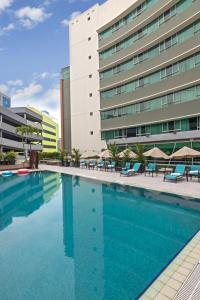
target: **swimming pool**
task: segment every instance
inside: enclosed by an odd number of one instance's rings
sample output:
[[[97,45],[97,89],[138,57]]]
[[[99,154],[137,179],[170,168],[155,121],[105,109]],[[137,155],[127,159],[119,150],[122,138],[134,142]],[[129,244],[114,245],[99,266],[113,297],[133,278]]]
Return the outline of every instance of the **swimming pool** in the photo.
[[[194,235],[200,228],[200,205],[198,201],[188,201],[181,197],[113,184],[108,184],[79,177],[50,172],[37,172],[24,177],[0,178],[0,299],[17,300],[59,300],[63,299],[72,300],[120,300],[137,299],[153,280]]]

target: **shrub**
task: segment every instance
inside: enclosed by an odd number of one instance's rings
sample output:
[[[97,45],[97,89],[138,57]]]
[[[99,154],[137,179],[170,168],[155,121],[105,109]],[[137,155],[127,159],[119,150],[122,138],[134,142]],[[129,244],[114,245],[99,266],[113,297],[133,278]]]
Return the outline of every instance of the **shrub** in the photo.
[[[5,153],[4,158],[4,160],[6,160],[11,163],[15,163],[16,156],[16,152],[12,151],[8,151],[10,152]]]

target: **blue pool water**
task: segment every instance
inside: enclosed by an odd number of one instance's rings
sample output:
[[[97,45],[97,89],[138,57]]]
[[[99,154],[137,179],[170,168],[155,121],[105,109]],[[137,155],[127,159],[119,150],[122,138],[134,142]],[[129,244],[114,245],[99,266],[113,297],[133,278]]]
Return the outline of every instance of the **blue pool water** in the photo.
[[[0,300],[104,300],[122,300],[137,299],[152,281],[184,246],[200,228],[200,205],[198,201],[188,201],[184,198],[140,189],[108,184],[77,177],[48,172],[32,173],[26,177],[13,176],[13,178],[0,178]]]

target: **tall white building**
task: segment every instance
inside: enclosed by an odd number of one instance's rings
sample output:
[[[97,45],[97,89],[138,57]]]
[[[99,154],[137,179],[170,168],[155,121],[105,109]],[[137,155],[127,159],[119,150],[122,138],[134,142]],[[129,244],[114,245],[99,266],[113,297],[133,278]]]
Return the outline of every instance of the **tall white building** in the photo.
[[[81,150],[100,150],[108,144],[116,143],[122,148],[140,143],[144,144],[146,148],[151,148],[153,144],[170,154],[175,147],[192,146],[198,150],[200,146],[200,52],[200,0],[109,0],[101,5],[96,5],[70,22],[70,67],[62,70],[61,90],[62,108],[62,129],[65,145],[70,145]]]
[[[101,5],[97,4],[74,19],[69,23],[70,39],[70,91],[71,113],[71,140],[72,148],[77,148],[82,151],[89,150],[95,150],[99,151],[107,146],[101,139],[101,134],[100,127],[101,123],[100,116],[100,96],[99,91],[100,87],[99,78],[99,57],[98,53],[99,43],[97,30],[118,16],[137,0],[109,0]]]

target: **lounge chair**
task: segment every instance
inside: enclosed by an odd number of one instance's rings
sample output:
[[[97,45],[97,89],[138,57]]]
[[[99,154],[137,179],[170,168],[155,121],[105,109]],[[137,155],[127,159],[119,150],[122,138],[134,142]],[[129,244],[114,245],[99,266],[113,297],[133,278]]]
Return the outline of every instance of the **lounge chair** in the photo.
[[[99,162],[96,167],[98,168],[96,169],[103,169],[105,166],[105,162],[103,160],[99,161]]]
[[[200,180],[200,165],[192,165],[191,164],[190,169],[187,173],[187,180],[188,182],[188,177],[190,177],[191,181],[193,177],[197,177],[199,182]]]
[[[107,169],[111,171],[115,170],[116,164],[115,160],[114,162],[113,160],[110,165],[109,163],[107,166]]]
[[[153,174],[156,173],[157,175],[157,167],[156,163],[149,163],[145,169],[145,177],[147,172],[148,174],[149,172],[149,176],[151,173],[153,178]]]
[[[130,162],[126,162],[124,168],[123,166],[122,171],[125,170],[129,170],[131,167],[131,163]]]
[[[120,176],[131,176],[139,173],[141,167],[141,163],[135,163],[132,168],[133,169],[123,170],[120,172]]]
[[[177,183],[177,181],[183,178],[185,173],[186,166],[184,165],[178,164],[180,165],[176,165],[175,171],[172,173],[168,173],[164,174],[164,181],[166,180],[171,181],[175,181],[173,182]]]
[[[86,168],[87,167],[87,163],[89,163],[85,160],[81,160],[83,161],[80,161],[80,168]]]
[[[90,161],[89,161],[88,165],[88,169],[94,169],[96,165],[96,160],[92,160]]]

